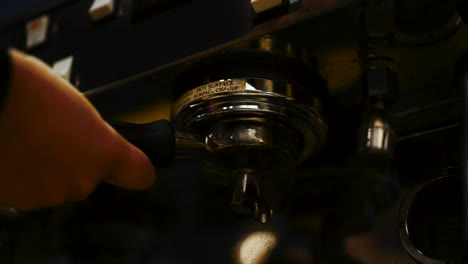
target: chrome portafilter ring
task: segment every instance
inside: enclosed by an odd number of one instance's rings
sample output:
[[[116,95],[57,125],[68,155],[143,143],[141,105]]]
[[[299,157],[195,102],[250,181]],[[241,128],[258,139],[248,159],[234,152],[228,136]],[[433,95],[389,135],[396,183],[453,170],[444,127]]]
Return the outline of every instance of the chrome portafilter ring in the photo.
[[[228,146],[239,145],[246,147],[264,147],[270,144],[271,149],[298,149],[291,152],[291,158],[297,165],[319,149],[325,140],[327,127],[324,118],[317,109],[321,109],[320,101],[316,99],[316,107],[311,107],[300,104],[294,98],[274,92],[258,90],[243,79],[231,79],[215,82],[190,90],[175,103],[173,121],[178,130],[206,135],[205,140],[210,151],[216,152]],[[264,137],[265,134],[274,134],[266,132],[267,129],[255,128],[266,125],[271,130],[281,130],[283,134],[290,134],[286,130],[298,138],[293,142],[284,142],[279,138],[275,142]],[[226,126],[230,126],[233,133],[230,137],[236,137],[231,140],[221,137],[226,137],[227,131],[220,132],[219,130],[227,130]],[[239,133],[240,127],[245,128],[245,133]],[[210,144],[217,140],[219,144]],[[255,132],[255,135],[248,135]]]

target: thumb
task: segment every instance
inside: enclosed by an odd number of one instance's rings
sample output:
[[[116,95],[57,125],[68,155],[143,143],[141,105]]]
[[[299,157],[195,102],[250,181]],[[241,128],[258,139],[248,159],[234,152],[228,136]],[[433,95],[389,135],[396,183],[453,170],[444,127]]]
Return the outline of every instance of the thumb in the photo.
[[[139,190],[149,188],[154,183],[155,177],[155,170],[149,158],[139,149],[128,142],[121,136],[117,134],[117,147],[115,153],[110,154],[115,157],[110,173],[111,174],[102,180],[118,187],[133,190]]]

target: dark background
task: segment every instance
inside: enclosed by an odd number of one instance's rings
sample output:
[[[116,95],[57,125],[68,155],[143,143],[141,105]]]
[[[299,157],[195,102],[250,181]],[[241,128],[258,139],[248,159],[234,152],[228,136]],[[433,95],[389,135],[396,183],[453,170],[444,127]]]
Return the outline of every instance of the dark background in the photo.
[[[49,10],[50,8],[59,7],[67,2],[71,2],[71,0],[25,0],[17,1],[11,0],[2,1],[2,6],[0,10],[0,28],[4,28],[8,26],[23,20],[33,15],[41,12],[45,10]]]

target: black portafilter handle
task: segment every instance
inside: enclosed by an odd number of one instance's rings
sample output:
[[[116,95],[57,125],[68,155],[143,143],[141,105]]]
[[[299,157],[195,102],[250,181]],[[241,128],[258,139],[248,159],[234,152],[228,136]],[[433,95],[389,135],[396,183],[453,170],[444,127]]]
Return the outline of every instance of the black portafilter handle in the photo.
[[[162,119],[157,121],[143,124],[139,124],[116,121],[108,121],[109,124],[120,134],[127,140],[146,154],[156,168],[164,168],[169,167],[173,160],[174,160],[176,147],[176,135],[174,127],[170,121]]]

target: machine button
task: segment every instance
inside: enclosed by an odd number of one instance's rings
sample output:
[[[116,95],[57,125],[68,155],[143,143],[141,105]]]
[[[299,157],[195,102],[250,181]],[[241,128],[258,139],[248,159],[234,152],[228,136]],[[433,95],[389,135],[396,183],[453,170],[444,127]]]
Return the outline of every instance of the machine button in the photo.
[[[39,17],[28,22],[27,21],[26,28],[26,34],[27,32],[26,41],[26,48],[29,49],[33,48],[46,42],[49,21],[49,17],[45,15],[40,17]]]
[[[115,0],[94,0],[94,1],[88,12],[92,20],[96,22],[100,21],[112,15],[113,15],[114,11]]]
[[[53,71],[61,77],[67,80],[68,81],[70,81],[71,74],[72,70],[73,60],[74,59],[73,56],[68,56],[70,57],[67,57],[55,62],[52,67]]]
[[[260,13],[279,7],[283,4],[283,1],[281,0],[251,0],[251,4],[254,10],[257,14]]]

